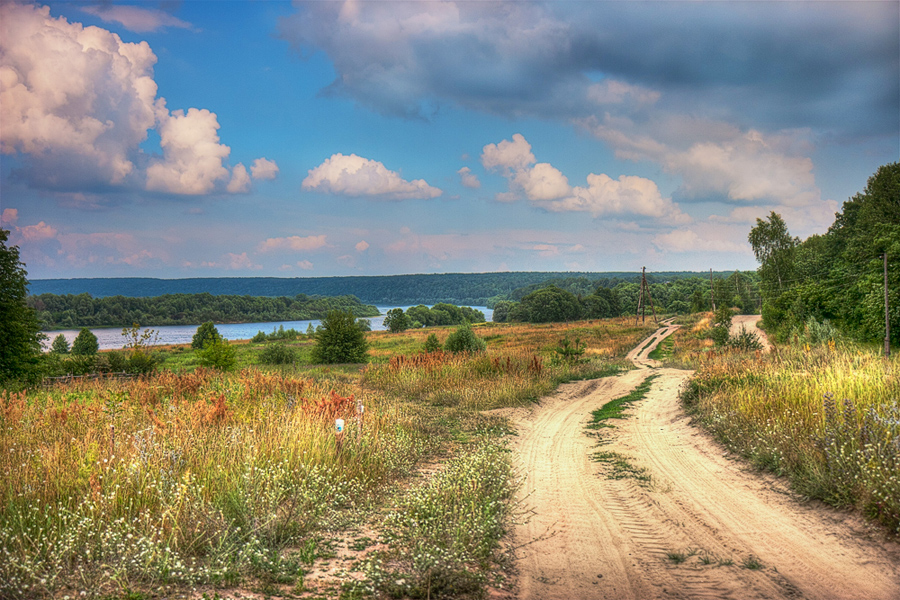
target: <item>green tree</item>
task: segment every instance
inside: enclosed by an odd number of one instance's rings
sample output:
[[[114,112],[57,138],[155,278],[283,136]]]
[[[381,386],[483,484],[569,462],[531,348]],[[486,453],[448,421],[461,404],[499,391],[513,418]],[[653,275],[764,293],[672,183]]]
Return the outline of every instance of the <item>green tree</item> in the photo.
[[[510,320],[536,323],[573,321],[581,318],[583,314],[583,308],[581,303],[575,295],[554,285],[537,290],[525,296],[510,313]]]
[[[356,319],[352,312],[335,310],[328,313],[316,334],[316,343],[312,352],[312,362],[318,364],[351,363],[357,363],[366,362],[368,345],[364,334],[355,323]]]
[[[450,352],[480,352],[486,350],[486,342],[482,339],[476,336],[471,326],[467,323],[463,323],[452,333],[448,337],[444,345],[445,349]]]
[[[60,355],[64,355],[70,353],[70,347],[68,342],[63,334],[58,334],[54,339],[51,346],[50,351],[53,354]]]
[[[9,231],[0,229],[0,381],[13,379],[34,374],[41,348],[40,343],[43,338],[35,311],[28,306],[26,299],[28,282],[25,266],[19,259],[18,246],[7,246]]]
[[[778,298],[785,292],[792,282],[794,266],[794,258],[799,239],[790,236],[786,225],[781,216],[772,211],[767,220],[757,219],[756,226],[751,229],[748,238],[756,258],[759,262],[760,289],[763,299],[763,318],[767,325],[776,326],[782,317],[775,309]]]
[[[97,337],[87,328],[82,328],[73,343],[71,353],[76,356],[93,356],[97,354],[99,350],[99,343]]]
[[[215,340],[220,340],[221,336],[218,331],[213,322],[209,321],[204,323],[199,326],[192,339],[191,345],[192,349],[199,350],[203,349],[208,342]]]
[[[427,338],[425,342],[424,347],[425,352],[429,353],[438,351],[442,349],[442,346],[435,333],[431,333]]]
[[[498,301],[494,306],[492,318],[492,321],[498,323],[504,323],[508,321],[510,313],[516,303],[509,301]]]
[[[196,352],[200,366],[214,368],[223,371],[231,371],[237,366],[237,353],[236,348],[220,337],[207,341],[203,349]]]
[[[712,327],[710,329],[710,338],[718,345],[725,345],[728,343],[733,314],[732,309],[725,303],[721,303],[717,308],[714,314]]]
[[[401,332],[407,330],[411,325],[411,320],[401,308],[395,308],[389,310],[386,315],[384,322],[384,324],[390,332],[395,333]]]

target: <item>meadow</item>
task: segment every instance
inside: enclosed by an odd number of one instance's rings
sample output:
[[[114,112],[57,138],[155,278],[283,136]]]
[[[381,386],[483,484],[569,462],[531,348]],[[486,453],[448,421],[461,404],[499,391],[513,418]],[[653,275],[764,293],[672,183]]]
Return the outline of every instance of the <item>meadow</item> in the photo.
[[[507,557],[500,542],[512,518],[515,479],[506,445],[507,423],[481,411],[531,402],[565,381],[611,374],[627,367],[623,355],[653,330],[625,319],[534,326],[487,324],[473,328],[488,343],[485,354],[423,353],[425,337],[434,331],[444,340],[452,329],[368,334],[371,360],[367,365],[312,366],[306,363],[311,340],[295,341],[296,362],[272,368],[255,364],[264,344],[237,344],[239,371],[228,373],[198,367],[190,349],[168,348],[162,372],[129,380],[81,380],[25,391],[0,391],[0,596],[12,598],[104,598],[199,597],[226,588],[300,597],[478,597],[488,584],[502,587]],[[567,338],[585,351],[574,357],[558,351]],[[318,567],[338,561],[331,578],[312,577]],[[345,420],[344,432],[335,433],[336,418]],[[337,546],[353,552],[338,558]]]
[[[747,353],[717,349],[702,335],[708,321],[702,317],[694,317],[673,336],[672,348],[661,357],[669,366],[694,368],[698,370],[680,395],[685,406],[731,450],[749,459],[754,465],[788,478],[795,490],[805,497],[818,499],[836,507],[857,509],[895,535],[900,531],[900,357],[883,358],[879,349],[833,339],[819,345],[802,341],[777,346],[769,353],[759,351]]]

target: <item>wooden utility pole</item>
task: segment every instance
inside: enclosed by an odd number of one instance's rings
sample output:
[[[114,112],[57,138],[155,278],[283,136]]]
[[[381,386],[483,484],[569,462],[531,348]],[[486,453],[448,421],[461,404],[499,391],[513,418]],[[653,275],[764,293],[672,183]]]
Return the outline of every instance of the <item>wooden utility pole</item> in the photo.
[[[886,251],[883,255],[884,265],[884,300],[885,322],[884,354],[885,358],[890,356],[890,324],[889,313],[888,290],[888,268],[887,255]]]
[[[655,310],[650,291],[649,285],[646,279],[645,267],[642,267],[642,279],[641,286],[636,314],[636,324],[637,322],[637,313],[640,313],[641,322],[643,323],[645,319],[646,306],[644,298],[646,297],[650,304],[654,318],[657,324],[659,323]]]
[[[710,273],[711,293],[711,303],[713,312],[715,312],[716,308],[715,303],[713,285],[713,278],[712,269],[710,269]]]

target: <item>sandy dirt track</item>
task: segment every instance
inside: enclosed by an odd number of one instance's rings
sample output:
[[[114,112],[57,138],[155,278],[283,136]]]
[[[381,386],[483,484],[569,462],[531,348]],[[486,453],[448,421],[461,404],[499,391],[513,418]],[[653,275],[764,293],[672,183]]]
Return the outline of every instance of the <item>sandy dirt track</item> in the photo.
[[[677,402],[677,390],[691,372],[658,368],[647,356],[646,340],[629,356],[640,368],[620,376],[565,385],[535,407],[512,415],[519,434],[515,447],[524,481],[522,489],[523,505],[531,509],[530,517],[516,529],[518,580],[517,591],[519,599],[555,599],[756,598],[895,600],[900,598],[900,549],[856,519],[814,503],[800,503],[779,480],[750,471],[739,461],[731,459],[717,443],[690,423]],[[598,449],[597,440],[584,432],[592,410],[626,394],[651,374],[658,374],[646,399],[636,404],[627,420],[615,421],[616,428],[603,430],[606,443]],[[597,450],[618,453],[651,475],[650,484],[631,478],[609,480],[605,466],[590,459]],[[675,328],[663,326],[655,335],[657,342]],[[686,560],[677,565],[668,554],[681,552]]]

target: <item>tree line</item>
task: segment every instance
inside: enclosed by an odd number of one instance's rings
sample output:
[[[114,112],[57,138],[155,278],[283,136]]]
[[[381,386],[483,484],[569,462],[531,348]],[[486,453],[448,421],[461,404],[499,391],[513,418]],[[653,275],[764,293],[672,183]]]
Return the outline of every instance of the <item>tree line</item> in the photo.
[[[758,261],[764,326],[782,342],[794,337],[804,338],[831,337],[838,333],[863,342],[881,342],[885,335],[885,289],[888,296],[890,330],[900,332],[900,168],[900,162],[880,167],[868,181],[865,189],[845,202],[825,234],[811,236],[803,241],[791,235],[782,217],[773,211],[766,219],[758,219],[748,237]],[[887,263],[887,282],[885,286],[885,263]]]
[[[493,322],[556,322],[617,317],[636,313],[640,291],[640,282],[593,281],[586,278],[560,278],[514,290],[507,298],[497,301],[494,305]],[[713,304],[726,306],[744,314],[752,314],[759,310],[760,301],[758,273],[736,271],[726,276],[700,277],[696,276],[663,280],[659,274],[647,276],[654,309],[659,314],[684,314],[711,310]]]
[[[60,295],[88,293],[95,298],[110,296],[143,297],[177,294],[209,293],[213,295],[294,296],[300,294],[331,297],[352,294],[366,303],[392,306],[447,303],[463,306],[490,306],[497,301],[522,299],[509,297],[511,293],[531,286],[535,289],[549,280],[572,278],[595,282],[584,294],[590,294],[597,285],[611,288],[623,282],[640,283],[640,273],[627,272],[497,272],[493,273],[464,273],[292,278],[252,277],[169,279],[145,278],[98,278],[33,280],[30,285],[31,293],[38,296],[47,293]],[[672,281],[682,278],[703,275],[696,272],[656,272],[661,281]],[[727,277],[728,273],[718,272],[716,277]]]
[[[137,322],[145,326],[190,325],[212,321],[220,323],[284,321],[322,319],[333,309],[350,312],[359,317],[377,316],[381,313],[375,306],[362,304],[355,296],[348,295],[332,297],[309,296],[302,294],[291,297],[239,296],[226,295],[216,296],[209,293],[191,294],[169,294],[153,297],[136,297],[114,296],[94,298],[89,293],[58,295],[47,293],[27,297],[27,304],[36,314],[44,329],[55,329],[89,327],[125,327]]]

